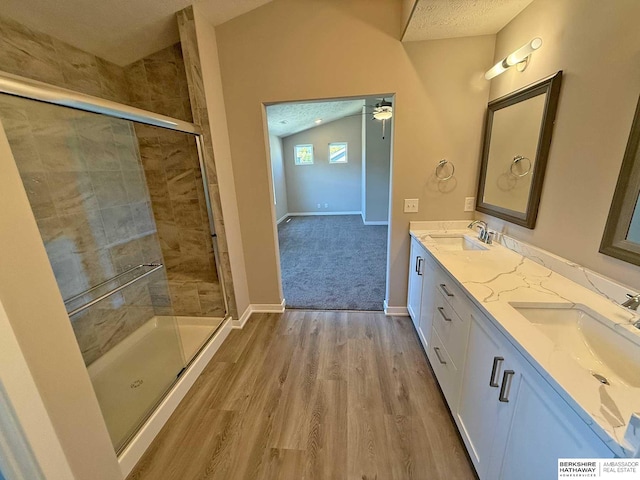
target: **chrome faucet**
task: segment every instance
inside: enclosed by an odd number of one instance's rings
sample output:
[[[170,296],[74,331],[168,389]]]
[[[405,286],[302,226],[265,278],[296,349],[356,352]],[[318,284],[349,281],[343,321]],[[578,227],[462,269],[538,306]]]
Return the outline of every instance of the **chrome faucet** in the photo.
[[[637,311],[637,310],[640,305],[640,294],[633,295],[631,294],[627,294],[628,299],[620,305],[627,308],[631,310]],[[640,318],[633,323],[634,327],[640,329]]]
[[[627,294],[628,300],[622,303],[622,306],[632,310],[637,310],[640,305],[640,294],[633,295],[631,294]]]
[[[493,236],[495,232],[489,231],[486,222],[479,220],[475,220],[468,225],[468,229],[469,228],[473,230],[475,226],[480,226],[478,238],[481,241],[486,244],[492,244]]]

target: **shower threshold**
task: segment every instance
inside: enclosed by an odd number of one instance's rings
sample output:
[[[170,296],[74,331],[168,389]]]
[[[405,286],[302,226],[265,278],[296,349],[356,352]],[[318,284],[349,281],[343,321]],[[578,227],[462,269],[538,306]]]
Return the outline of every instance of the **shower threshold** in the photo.
[[[115,450],[120,451],[152,412],[172,386],[178,376],[221,324],[224,319],[215,317],[155,316],[96,361],[88,366],[89,374]]]

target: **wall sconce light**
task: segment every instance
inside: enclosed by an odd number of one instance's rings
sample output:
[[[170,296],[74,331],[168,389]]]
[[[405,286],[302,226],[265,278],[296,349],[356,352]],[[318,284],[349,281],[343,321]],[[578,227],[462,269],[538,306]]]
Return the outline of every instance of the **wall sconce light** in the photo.
[[[524,71],[528,63],[530,56],[533,52],[541,47],[542,43],[541,38],[535,38],[506,57],[495,65],[485,73],[485,79],[490,80],[495,77],[504,72],[509,68],[515,65],[518,65],[518,71]]]

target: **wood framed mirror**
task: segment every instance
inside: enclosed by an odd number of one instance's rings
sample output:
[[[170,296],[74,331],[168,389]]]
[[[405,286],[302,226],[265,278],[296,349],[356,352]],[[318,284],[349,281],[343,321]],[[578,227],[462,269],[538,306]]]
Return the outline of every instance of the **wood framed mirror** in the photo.
[[[476,205],[476,210],[531,229],[535,227],[542,188],[558,102],[563,71],[559,72],[538,82],[490,102],[487,111],[479,181]]]
[[[640,265],[640,124],[640,100],[639,98],[615,191],[599,252],[623,260],[636,265]]]

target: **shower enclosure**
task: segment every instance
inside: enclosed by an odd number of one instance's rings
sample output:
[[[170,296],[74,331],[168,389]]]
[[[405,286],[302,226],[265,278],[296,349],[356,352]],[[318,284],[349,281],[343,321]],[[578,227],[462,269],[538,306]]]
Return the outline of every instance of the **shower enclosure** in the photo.
[[[121,452],[197,354],[224,321],[227,311],[217,258],[212,215],[201,160],[198,130],[194,125],[125,106],[6,76],[0,92],[0,122],[8,139],[56,279],[116,452]]]

